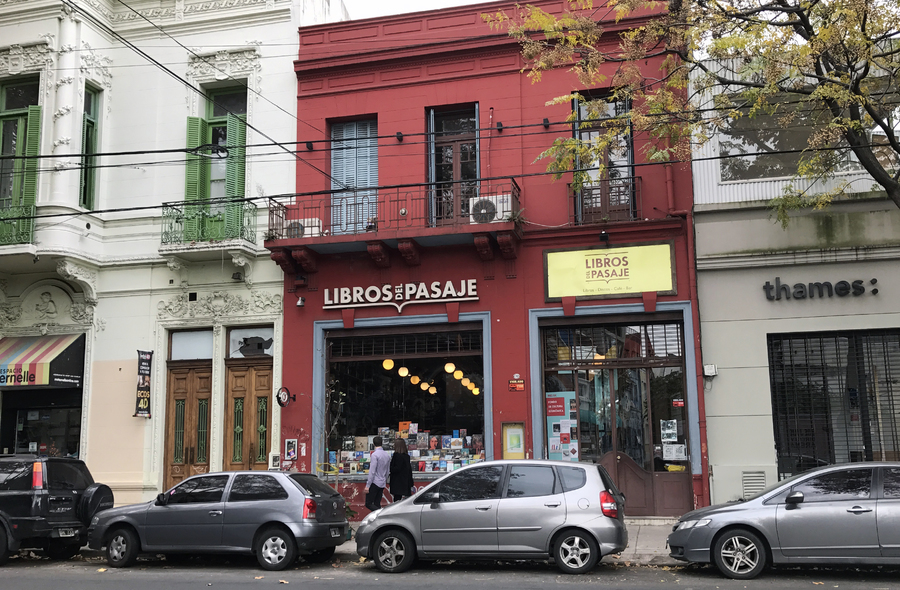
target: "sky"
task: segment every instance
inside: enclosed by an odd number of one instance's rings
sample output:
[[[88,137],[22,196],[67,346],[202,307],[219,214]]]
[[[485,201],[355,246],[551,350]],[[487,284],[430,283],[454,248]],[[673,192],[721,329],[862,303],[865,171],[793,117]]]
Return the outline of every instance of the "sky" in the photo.
[[[482,3],[491,0],[343,0],[352,20],[388,15],[437,9],[449,7]]]

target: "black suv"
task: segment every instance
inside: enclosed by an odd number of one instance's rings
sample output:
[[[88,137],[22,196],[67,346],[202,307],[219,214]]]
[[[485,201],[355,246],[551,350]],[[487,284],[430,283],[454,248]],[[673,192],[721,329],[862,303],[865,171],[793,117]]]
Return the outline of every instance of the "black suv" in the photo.
[[[77,554],[86,542],[86,530],[93,516],[99,511],[113,507],[113,493],[107,485],[95,484],[85,463],[76,459],[31,456],[27,455],[0,455],[0,564],[5,563],[11,554],[20,549],[40,549],[51,559],[67,559]]]

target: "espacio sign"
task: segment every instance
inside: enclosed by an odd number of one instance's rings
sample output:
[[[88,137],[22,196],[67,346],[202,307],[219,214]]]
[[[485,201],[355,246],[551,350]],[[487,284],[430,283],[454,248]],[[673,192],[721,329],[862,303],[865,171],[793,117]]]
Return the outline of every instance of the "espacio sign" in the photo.
[[[380,285],[326,288],[324,292],[324,300],[323,309],[337,309],[388,306],[394,306],[400,313],[405,306],[413,304],[458,302],[479,300],[476,278],[457,281],[405,283],[396,285]]]

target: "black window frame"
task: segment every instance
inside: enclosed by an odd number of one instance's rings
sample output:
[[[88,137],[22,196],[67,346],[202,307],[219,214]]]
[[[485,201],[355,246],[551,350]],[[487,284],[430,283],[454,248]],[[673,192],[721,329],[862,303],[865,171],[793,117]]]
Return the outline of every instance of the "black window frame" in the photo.
[[[504,479],[503,492],[503,498],[526,498],[545,497],[555,495],[561,493],[563,489],[559,475],[552,465],[524,464],[510,464],[506,470],[506,475]],[[545,493],[525,495],[510,495],[510,486],[513,481],[514,471],[517,469],[534,469],[549,470],[553,477],[553,481],[549,493]]]
[[[875,499],[875,469],[871,467],[853,467],[845,469],[818,474],[803,480],[797,483],[791,487],[790,493],[798,492],[802,492],[804,495],[803,503],[843,502],[855,502]],[[869,484],[867,497],[846,495],[842,496],[836,494],[837,497],[822,496],[810,495],[808,491],[804,491],[804,487],[814,480],[847,474],[856,471],[869,471]]]
[[[167,504],[201,504],[218,503],[222,502],[228,490],[231,476],[229,475],[221,475],[205,474],[190,478],[178,484],[169,491],[169,496]],[[205,500],[194,502],[189,502],[173,501],[177,498],[176,491],[183,486],[207,478],[224,479],[224,483],[221,494],[217,500]],[[188,492],[188,495],[192,492]]]

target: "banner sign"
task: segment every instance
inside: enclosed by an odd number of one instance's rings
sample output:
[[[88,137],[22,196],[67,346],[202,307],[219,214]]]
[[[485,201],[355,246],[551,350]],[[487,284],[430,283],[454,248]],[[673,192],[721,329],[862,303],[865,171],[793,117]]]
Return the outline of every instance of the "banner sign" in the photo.
[[[439,303],[473,301],[479,301],[476,278],[457,281],[405,283],[396,285],[378,285],[328,288],[324,289],[324,302],[323,309],[339,309],[384,306],[394,306],[400,313],[406,305],[426,303]]]
[[[564,297],[591,298],[619,297],[651,292],[675,294],[675,286],[671,244],[655,244],[651,245],[616,248],[598,248],[587,250],[549,251],[545,253],[546,275],[546,294],[548,300],[558,300]]]
[[[137,392],[135,417],[151,418],[150,393],[150,380],[153,351],[138,351]]]

